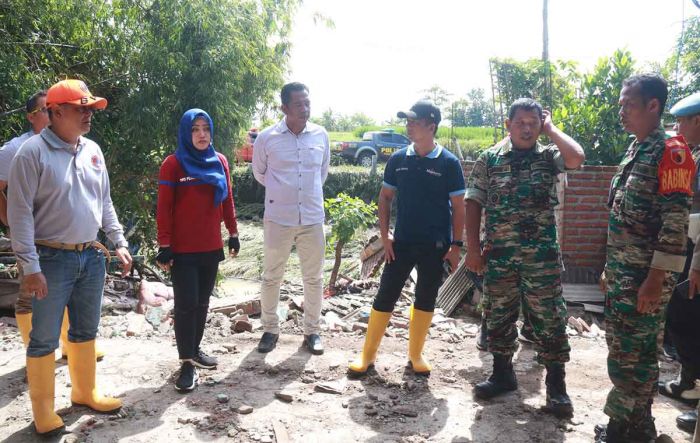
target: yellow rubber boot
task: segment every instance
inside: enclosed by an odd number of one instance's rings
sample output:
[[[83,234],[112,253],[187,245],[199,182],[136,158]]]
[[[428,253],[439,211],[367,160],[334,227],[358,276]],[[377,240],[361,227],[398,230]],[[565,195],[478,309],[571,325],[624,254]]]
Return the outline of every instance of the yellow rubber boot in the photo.
[[[67,307],[64,311],[64,315],[61,327],[60,342],[61,342],[62,358],[67,360],[70,347],[68,339],[69,319]],[[104,357],[104,352],[96,346],[96,361],[101,361]]]
[[[23,314],[16,313],[15,315],[17,326],[21,335],[22,340],[24,344],[25,350],[28,346],[30,337],[29,337],[32,327],[32,312]]]
[[[95,347],[95,340],[79,343],[69,342],[69,354],[68,365],[72,385],[71,402],[75,405],[79,405],[86,406],[98,412],[108,413],[118,411],[122,405],[119,399],[101,396],[96,388],[96,370]]]
[[[61,432],[64,428],[64,424],[62,420],[56,413],[54,409],[55,389],[55,362],[53,353],[40,357],[26,357],[26,365],[30,396],[36,432],[41,435],[53,435]]]
[[[383,312],[372,309],[370,315],[368,322],[368,327],[362,352],[360,356],[348,366],[348,372],[355,375],[364,375],[371,366],[373,366],[380,343],[392,314],[391,312]]]
[[[430,364],[423,358],[422,354],[428,331],[431,325],[433,316],[433,312],[422,311],[411,306],[409,326],[409,363],[414,372],[419,375],[429,375],[432,369]]]

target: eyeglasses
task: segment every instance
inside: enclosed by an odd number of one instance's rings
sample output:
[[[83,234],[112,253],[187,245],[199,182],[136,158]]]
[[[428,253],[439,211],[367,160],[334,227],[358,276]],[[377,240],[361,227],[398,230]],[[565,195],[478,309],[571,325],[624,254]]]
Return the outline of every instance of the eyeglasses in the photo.
[[[48,108],[46,107],[43,107],[35,109],[32,111],[28,113],[31,114],[35,114],[39,112],[43,113],[47,113],[48,112]]]

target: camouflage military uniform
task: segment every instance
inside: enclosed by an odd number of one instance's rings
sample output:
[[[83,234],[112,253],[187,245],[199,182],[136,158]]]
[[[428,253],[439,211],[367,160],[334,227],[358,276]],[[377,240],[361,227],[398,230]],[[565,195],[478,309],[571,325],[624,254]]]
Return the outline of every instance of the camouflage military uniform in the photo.
[[[610,208],[605,275],[607,279],[607,288],[605,312],[608,350],[608,373],[614,386],[608,396],[604,411],[611,419],[631,423],[641,422],[649,413],[658,382],[657,335],[663,326],[665,309],[676,281],[676,272],[683,271],[690,202],[690,184],[695,168],[689,149],[685,144],[674,145],[675,138],[666,142],[663,128],[657,128],[642,142],[635,140],[628,149],[612,181],[608,203]],[[637,295],[650,267],[667,271],[659,310],[651,314],[642,314],[637,311]]]
[[[487,316],[488,348],[491,353],[511,355],[517,350],[517,332],[515,324],[519,314],[522,298],[524,314],[530,316],[539,363],[567,363],[570,349],[566,332],[566,307],[562,296],[561,277],[561,257],[556,235],[554,208],[558,203],[556,193],[557,175],[565,170],[564,161],[556,145],[544,146],[538,143],[532,150],[520,151],[513,148],[510,137],[479,155],[469,179],[466,198],[478,201],[485,210],[485,248],[488,252],[484,280],[484,307]]]

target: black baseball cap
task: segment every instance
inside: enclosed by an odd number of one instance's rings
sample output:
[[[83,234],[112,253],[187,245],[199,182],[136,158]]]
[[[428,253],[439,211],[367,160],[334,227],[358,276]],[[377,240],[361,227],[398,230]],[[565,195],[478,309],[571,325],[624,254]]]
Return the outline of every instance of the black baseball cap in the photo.
[[[428,100],[420,100],[411,107],[409,111],[400,111],[396,114],[398,118],[407,119],[407,118],[416,119],[425,119],[438,125],[441,120],[441,114],[440,109]]]

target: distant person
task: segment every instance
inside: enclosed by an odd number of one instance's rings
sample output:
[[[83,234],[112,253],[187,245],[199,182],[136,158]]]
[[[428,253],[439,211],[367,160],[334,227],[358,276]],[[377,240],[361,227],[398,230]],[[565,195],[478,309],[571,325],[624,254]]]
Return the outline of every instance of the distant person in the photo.
[[[566,306],[562,293],[561,275],[562,267],[560,248],[557,239],[554,208],[558,203],[556,192],[557,174],[577,168],[584,162],[584,152],[581,146],[552,122],[551,116],[537,101],[522,97],[511,104],[506,122],[510,136],[479,155],[468,181],[466,201],[467,256],[465,262],[468,269],[476,273],[484,273],[484,309],[487,322],[488,349],[493,355],[493,371],[490,377],[474,387],[475,397],[487,399],[518,389],[512,359],[518,345],[516,323],[522,306],[526,322],[532,326],[531,333],[537,353],[537,361],[546,367],[546,409],[557,416],[566,417],[573,415],[573,406],[566,390],[564,364],[570,360],[570,347],[566,331]],[[483,208],[485,215],[485,243],[483,251],[478,240]],[[554,143],[547,146],[541,145],[538,140],[542,133]]]
[[[385,264],[378,292],[373,303],[362,353],[348,368],[349,375],[364,375],[374,364],[380,343],[406,281],[415,266],[418,274],[414,302],[410,309],[408,363],[414,374],[429,375],[433,368],[422,353],[433,316],[438,290],[442,282],[444,264],[452,272],[457,268],[463,243],[464,215],[463,198],[465,187],[461,164],[455,156],[434,140],[441,118],[440,110],[430,101],[418,101],[407,111],[398,112],[397,116],[406,120],[406,129],[412,144],[393,153],[388,160],[379,197],[379,220],[381,237],[384,248]],[[397,197],[396,229],[392,238],[389,232],[392,202]]]
[[[601,280],[606,290],[605,321],[608,350],[607,369],[613,386],[607,397],[603,412],[610,418],[608,424],[595,426],[596,441],[611,443],[619,442],[654,441],[658,436],[652,413],[652,405],[658,382],[657,338],[664,323],[666,309],[679,272],[684,269],[689,212],[693,193],[691,185],[696,168],[690,150],[682,139],[666,137],[661,121],[668,93],[666,81],[657,74],[642,74],[625,78],[619,98],[620,117],[624,130],[634,136],[611,183],[608,201],[610,211],[607,244],[607,260]]]
[[[90,130],[93,113],[106,107],[107,99],[93,96],[83,81],[70,79],[57,82],[47,91],[46,102],[50,124],[39,133],[26,140],[11,162],[8,184],[8,216],[12,237],[12,246],[23,272],[20,290],[32,296],[32,325],[27,353],[27,376],[36,432],[43,435],[59,433],[65,425],[54,409],[55,385],[54,351],[58,345],[62,319],[67,306],[70,319],[68,367],[71,381],[71,402],[101,412],[114,412],[122,407],[119,399],[102,396],[96,387],[96,361],[95,338],[98,330],[106,272],[106,248],[95,241],[101,228],[116,247],[116,254],[123,265],[123,276],[131,269],[132,260],[110,196],[109,179],[102,151],[96,143],[84,137]]]
[[[12,139],[3,145],[0,149],[0,192],[0,220],[6,226],[8,226],[7,211],[6,188],[9,177],[10,164],[21,145],[32,136],[40,133],[43,128],[47,126],[49,122],[46,104],[46,90],[40,90],[31,96],[27,101],[25,106],[26,112],[26,118],[31,126],[30,130]]]
[[[676,347],[681,369],[676,379],[668,381],[659,382],[659,392],[663,395],[691,404],[696,404],[700,398],[700,388],[696,383],[700,376],[700,295],[700,229],[700,181],[696,172],[692,185],[694,192],[692,201],[690,221],[688,233],[690,239],[685,272],[678,278],[680,282],[674,290],[667,310],[667,329]],[[679,101],[670,109],[670,113],[676,117],[676,128],[678,133],[684,137],[690,148],[698,171],[700,164],[700,92],[696,92]],[[686,432],[693,433],[697,423],[697,409],[680,415],[676,419],[677,426]]]
[[[328,175],[330,159],[330,147],[328,134],[324,128],[308,121],[310,114],[309,89],[303,84],[294,82],[284,85],[281,91],[281,109],[285,116],[280,122],[260,132],[254,143],[252,168],[256,180],[265,187],[263,279],[261,289],[261,319],[264,332],[258,345],[258,352],[266,353],[275,349],[279,335],[279,322],[278,310],[280,286],[291,249],[295,245],[300,261],[304,290],[304,342],[310,353],[318,355],[324,352],[320,335],[320,319],[323,288],[323,267],[325,254],[323,185]]]
[[[160,268],[171,272],[174,294],[174,327],[181,368],[174,387],[180,392],[189,392],[195,388],[198,378],[196,367],[213,370],[217,365],[217,360],[203,352],[200,346],[206,323],[210,297],[215,287],[219,263],[224,259],[221,225],[222,219],[229,233],[228,248],[230,256],[236,256],[240,249],[228,162],[225,156],[215,151],[213,144],[214,128],[212,119],[205,111],[195,108],[184,112],[179,125],[177,150],[164,160],[160,170],[157,215],[159,249],[156,260]]]

